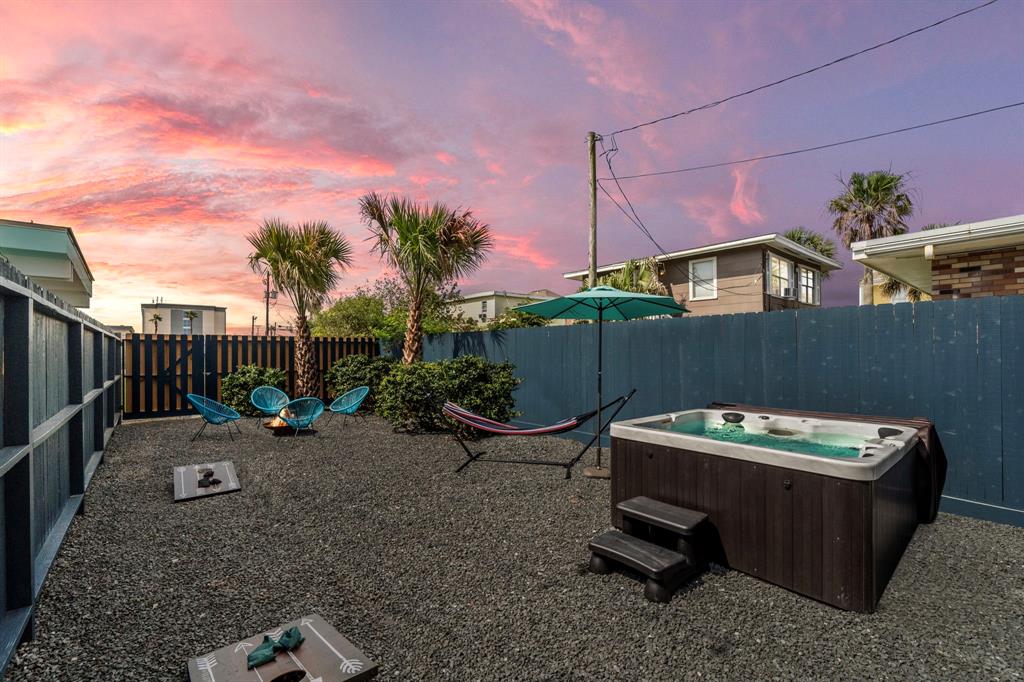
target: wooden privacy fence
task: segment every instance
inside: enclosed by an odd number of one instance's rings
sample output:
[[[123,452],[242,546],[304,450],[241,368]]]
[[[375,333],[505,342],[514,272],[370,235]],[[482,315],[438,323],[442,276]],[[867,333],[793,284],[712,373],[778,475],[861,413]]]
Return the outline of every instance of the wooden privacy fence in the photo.
[[[4,261],[0,263],[0,435],[0,637],[0,673],[4,670],[19,640],[32,637],[32,619],[36,599],[63,540],[76,514],[81,512],[85,491],[103,457],[103,450],[119,419],[121,394],[120,341],[103,326],[38,286]]]
[[[286,391],[294,398],[294,370],[295,338],[282,336],[132,334],[124,338],[124,415],[125,419],[182,415],[192,413],[185,394],[193,393],[221,401],[221,380],[240,366],[251,364],[284,370],[287,377]],[[322,375],[334,362],[343,357],[357,354],[375,356],[379,354],[378,341],[368,337],[341,338],[314,337],[314,353],[320,368],[320,398],[328,398]]]
[[[801,409],[929,418],[935,422],[950,462],[943,504],[945,510],[1024,525],[1024,296],[1012,296],[890,305],[798,310],[716,316],[698,316],[605,324],[604,390],[606,398],[637,388],[638,392],[619,417],[624,419],[704,406],[714,400]],[[491,332],[440,335],[427,339],[424,356],[430,361],[468,353],[513,363],[523,382],[515,393],[523,424],[545,424],[592,408],[595,398],[596,338],[593,324]]]

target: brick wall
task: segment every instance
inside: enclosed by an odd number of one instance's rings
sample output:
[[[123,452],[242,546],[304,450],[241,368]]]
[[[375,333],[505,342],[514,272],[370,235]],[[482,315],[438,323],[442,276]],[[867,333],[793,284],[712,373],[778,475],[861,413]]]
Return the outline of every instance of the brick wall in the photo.
[[[937,300],[957,298],[971,298],[1018,294],[1024,294],[1024,244],[974,252],[943,255],[932,261],[932,295]]]

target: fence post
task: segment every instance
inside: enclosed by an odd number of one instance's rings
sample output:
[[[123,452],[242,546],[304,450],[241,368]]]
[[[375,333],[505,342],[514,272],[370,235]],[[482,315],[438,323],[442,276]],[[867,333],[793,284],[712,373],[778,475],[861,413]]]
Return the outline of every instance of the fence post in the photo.
[[[3,440],[5,446],[23,446],[27,452],[3,477],[4,489],[6,599],[7,611],[31,606],[33,602],[33,578],[34,538],[31,433],[33,425],[33,368],[32,364],[33,330],[33,301],[30,297],[10,297],[4,298],[4,389]],[[31,617],[26,632],[32,634]]]

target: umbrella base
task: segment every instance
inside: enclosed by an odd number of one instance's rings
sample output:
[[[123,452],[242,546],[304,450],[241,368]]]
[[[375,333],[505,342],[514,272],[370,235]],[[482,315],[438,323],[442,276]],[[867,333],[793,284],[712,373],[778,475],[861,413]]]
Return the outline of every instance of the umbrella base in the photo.
[[[592,466],[588,467],[585,467],[583,471],[583,475],[588,478],[592,478],[609,479],[611,475],[610,469],[602,466]]]

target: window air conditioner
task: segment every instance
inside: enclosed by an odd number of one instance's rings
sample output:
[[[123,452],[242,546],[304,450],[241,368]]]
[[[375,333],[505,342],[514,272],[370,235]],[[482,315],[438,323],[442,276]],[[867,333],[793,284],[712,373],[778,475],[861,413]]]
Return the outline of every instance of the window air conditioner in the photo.
[[[782,294],[784,299],[785,298],[791,299],[795,298],[795,289],[791,287],[785,287]]]

